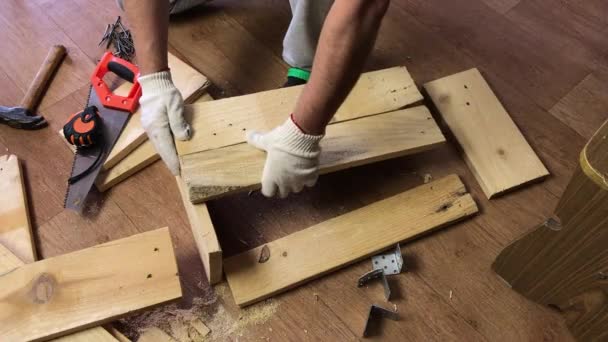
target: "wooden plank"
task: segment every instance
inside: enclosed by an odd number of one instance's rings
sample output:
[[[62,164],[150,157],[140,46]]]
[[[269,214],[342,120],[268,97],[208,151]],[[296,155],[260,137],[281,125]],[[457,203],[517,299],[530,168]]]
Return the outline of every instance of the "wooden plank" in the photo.
[[[209,83],[206,77],[193,68],[170,53],[169,52],[168,59],[173,81],[178,90],[180,90],[185,102],[190,101],[199,97],[208,85]],[[140,122],[140,110],[136,110],[138,111],[132,115],[120,136],[106,160],[104,164],[104,169],[108,170],[124,158],[138,146],[148,139]],[[129,87],[124,85],[121,87]]]
[[[35,340],[49,339],[114,320],[134,311],[181,297],[181,290],[177,268],[168,227],[113,241],[75,252],[21,266],[0,275],[0,335],[8,341]]]
[[[424,87],[437,107],[442,116],[461,146],[464,152],[464,158],[488,198],[493,197],[548,175],[548,171],[529,145],[526,140],[478,70],[475,68],[424,84]]]
[[[28,209],[27,197],[25,191],[24,183],[18,158],[14,155],[0,156],[0,242],[16,255],[20,259],[27,263],[36,261],[36,255]]]
[[[95,327],[97,328],[86,329],[88,330],[79,331],[69,335],[60,337],[52,340],[54,342],[118,342],[118,340],[111,335],[108,331],[101,327]]]
[[[97,342],[114,342],[118,341],[101,327],[96,327],[56,339],[53,341],[70,342],[84,342],[88,341]],[[21,260],[7,248],[4,245],[0,244],[0,276],[17,268],[23,265],[25,263]]]
[[[208,282],[213,285],[221,281],[222,277],[222,252],[209,212],[205,203],[195,204],[191,203],[188,197],[186,186],[179,175],[176,180],[184,205],[199,254],[204,266]]]
[[[474,214],[478,210],[475,202],[457,176],[453,175],[418,187],[326,221],[225,260],[225,272],[236,303],[241,306],[248,305],[294,287],[401,242],[409,240]],[[261,250],[265,247],[270,251],[270,257],[267,262],[259,263]]]
[[[328,126],[325,137],[321,143],[320,172],[323,174],[419,152],[433,148],[446,140],[426,107],[420,106],[412,108],[349,121]],[[187,186],[190,200],[195,204],[235,192],[251,190],[259,188],[266,154],[246,144],[237,145],[181,156],[182,176]]]
[[[106,171],[102,171],[97,178],[95,184],[98,190],[103,192],[121,182],[154,162],[160,158],[153,145],[149,140],[146,140],[125,157],[114,165],[113,167]],[[208,94],[204,94],[197,100],[194,103],[209,101],[214,99]]]
[[[236,144],[245,142],[245,130],[269,130],[282,123],[295,106],[300,93],[304,86],[298,86],[273,90],[219,100],[197,105],[186,106],[186,115],[193,128],[193,138],[188,141],[176,141],[178,154],[183,155]],[[421,101],[422,97],[410,75],[405,67],[396,67],[362,74],[359,80],[332,120],[333,123],[375,114],[397,110]]]

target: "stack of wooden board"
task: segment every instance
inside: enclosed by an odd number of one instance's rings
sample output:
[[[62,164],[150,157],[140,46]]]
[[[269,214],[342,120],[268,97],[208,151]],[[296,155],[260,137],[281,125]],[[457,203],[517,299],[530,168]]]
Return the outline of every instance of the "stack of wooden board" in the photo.
[[[191,140],[176,143],[182,167],[182,175],[191,202],[199,203],[235,192],[258,189],[265,158],[264,154],[244,142],[246,130],[269,130],[282,123],[295,105],[303,86],[275,90],[188,106],[186,110],[195,133]],[[422,101],[422,97],[405,67],[397,67],[363,74],[329,125],[322,146],[321,172],[326,173],[430,149],[444,142],[444,138],[429,112],[424,106],[402,109]]]
[[[182,178],[177,180],[180,188],[197,243],[210,283],[220,281],[222,272],[222,253],[204,202],[239,191],[244,191],[258,188],[266,155],[245,143],[246,130],[269,130],[282,123],[295,105],[303,86],[269,91],[186,106],[186,115],[192,126],[194,134],[191,140],[177,143],[182,169]],[[427,150],[444,143],[445,139],[426,107],[418,105],[423,98],[405,67],[396,67],[363,74],[329,125],[322,146],[321,172],[325,173]]]

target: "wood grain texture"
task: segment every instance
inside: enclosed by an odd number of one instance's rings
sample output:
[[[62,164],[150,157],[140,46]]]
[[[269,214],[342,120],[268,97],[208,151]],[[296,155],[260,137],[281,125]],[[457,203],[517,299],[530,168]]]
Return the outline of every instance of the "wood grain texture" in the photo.
[[[167,227],[157,230],[110,242],[79,251],[21,266],[0,276],[0,336],[12,341],[49,339],[107,322],[141,309],[166,302],[181,297],[181,289],[170,236]]]
[[[52,341],[67,342],[85,342],[89,341],[96,342],[116,342],[117,340],[110,335],[107,331],[100,327],[97,327],[86,330],[65,336]],[[4,274],[24,265],[24,262],[20,259],[8,249],[4,245],[0,244],[0,277]],[[4,338],[0,334],[0,338]]]
[[[411,108],[340,123],[328,126],[325,137],[321,142],[320,173],[323,174],[428,150],[445,142],[445,138],[425,106]],[[266,156],[264,153],[247,144],[241,144],[217,149],[181,156],[182,176],[187,186],[190,200],[194,203],[198,203],[229,194],[259,188]]]
[[[169,67],[171,71],[172,78],[176,88],[180,91],[185,102],[191,101],[198,98],[204,91],[208,85],[208,81],[206,77],[196,70],[170,53],[169,52],[168,59]],[[140,122],[141,109],[138,109],[130,118],[109,155],[104,164],[104,169],[108,170],[124,158],[138,146],[148,139]]]
[[[98,190],[102,192],[107,190],[131,176],[154,162],[160,158],[153,145],[149,140],[145,140],[142,144],[138,146],[125,157],[108,170],[100,172],[100,173],[96,180],[95,184]],[[208,94],[204,94],[193,103],[195,103],[210,101],[214,99]]]
[[[608,280],[608,251],[605,247],[608,243],[608,183],[598,182],[601,177],[589,176],[589,170],[604,172],[608,171],[608,164],[605,157],[608,152],[608,121],[596,133],[581,153],[581,165],[575,173],[555,209],[555,215],[560,220],[549,220],[505,248],[498,256],[493,265],[493,269],[514,289],[530,299],[542,304],[556,306],[565,317],[568,327],[577,339],[583,341],[600,341],[608,338],[606,327],[608,323]]]
[[[597,129],[608,117],[608,100],[605,95],[608,93],[608,71],[596,71],[588,76],[554,106],[550,109],[550,113],[563,122],[574,129],[578,133],[585,138],[589,139]]]
[[[26,193],[20,165],[18,158],[14,155],[0,156],[0,243],[9,249],[21,260],[26,263],[30,263],[36,261],[36,252],[30,220]]]
[[[225,272],[236,303],[241,306],[248,305],[299,285],[311,279],[318,277],[392,246],[397,243],[409,240],[474,214],[478,210],[474,200],[467,192],[458,176],[452,175],[383,200],[329,220],[225,260]],[[270,250],[270,260],[259,264],[260,252],[265,246]]]
[[[190,122],[194,133],[192,139],[187,141],[176,141],[176,145],[179,155],[183,155],[237,144],[245,141],[245,131],[250,130],[269,130],[281,124],[295,107],[298,97],[304,86],[298,86],[273,90],[219,100],[197,105],[186,106],[185,114]],[[405,67],[396,67],[362,74],[359,80],[332,120],[333,123],[385,112],[396,110],[421,101],[422,97],[410,75]]]
[[[193,204],[189,199],[187,189],[182,179],[178,176],[176,180],[192,231],[201,260],[204,266],[208,282],[213,285],[221,281],[222,277],[222,250],[217,237],[209,212],[205,203]]]
[[[28,111],[35,112],[43,94],[45,93],[48,85],[56,71],[66,54],[66,48],[61,45],[53,45],[50,49],[39,70],[28,88],[20,106],[27,109]]]
[[[76,332],[72,334],[60,337],[52,340],[54,342],[120,342],[115,338],[107,331],[101,327],[93,328]]]
[[[492,198],[505,192],[547,176],[548,171],[534,152],[478,70],[474,68],[463,72],[424,84],[424,88],[428,93],[463,150],[464,158],[488,198]]]

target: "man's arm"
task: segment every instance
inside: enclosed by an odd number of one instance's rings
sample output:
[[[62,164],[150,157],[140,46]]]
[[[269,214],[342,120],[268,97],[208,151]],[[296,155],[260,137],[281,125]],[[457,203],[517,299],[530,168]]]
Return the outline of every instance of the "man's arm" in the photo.
[[[254,146],[267,152],[267,157],[262,177],[262,193],[269,197],[275,196],[286,197],[289,193],[301,191],[304,186],[313,186],[318,179],[320,149],[319,144],[325,132],[325,128],[356,82],[375,41],[381,22],[389,4],[389,0],[336,0],[333,5],[325,21],[317,48],[310,80],[303,90],[292,116],[284,124],[265,134],[261,134],[254,131],[247,134],[247,141]]]
[[[173,139],[186,140],[190,138],[190,126],[183,118],[183,100],[181,94],[173,84],[167,60],[169,9],[169,0],[125,0],[124,8],[132,28],[137,58],[140,70],[139,82],[142,88],[142,95],[139,101],[141,109],[141,123],[153,145],[173,175],[180,175],[179,161]]]
[[[294,120],[307,134],[322,134],[325,128],[356,82],[362,70],[366,60],[373,46],[383,17],[389,5],[390,0],[336,0],[329,12],[322,30],[317,48],[310,79],[300,97],[294,112]]]
[[[168,66],[167,57],[168,25],[169,21],[169,2],[166,0],[124,0],[124,6],[125,12],[130,24],[133,33],[139,67],[142,76],[163,70],[166,70]]]

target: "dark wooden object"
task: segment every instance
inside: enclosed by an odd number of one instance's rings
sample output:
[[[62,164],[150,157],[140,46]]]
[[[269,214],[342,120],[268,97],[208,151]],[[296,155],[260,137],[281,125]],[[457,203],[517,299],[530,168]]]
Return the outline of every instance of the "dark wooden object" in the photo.
[[[531,232],[511,244],[500,253],[493,265],[494,270],[517,291],[533,301],[558,308],[564,314],[568,326],[575,337],[582,341],[604,341],[608,339],[608,121],[606,121],[590,140],[580,154],[580,164],[555,209],[555,219],[551,218]]]

